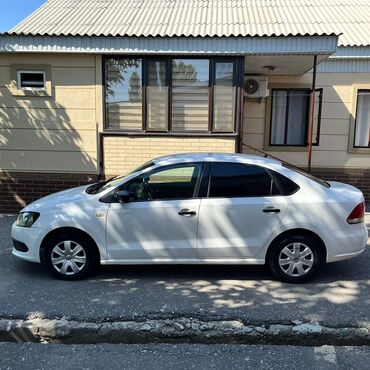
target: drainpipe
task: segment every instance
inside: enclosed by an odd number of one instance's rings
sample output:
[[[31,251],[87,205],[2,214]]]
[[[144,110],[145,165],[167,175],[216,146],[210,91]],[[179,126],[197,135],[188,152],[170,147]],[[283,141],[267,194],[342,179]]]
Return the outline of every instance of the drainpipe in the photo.
[[[245,57],[242,57],[239,61],[240,64],[238,68],[239,73],[238,86],[239,97],[238,106],[238,126],[237,128],[239,133],[236,139],[236,144],[235,149],[236,153],[242,153],[243,149],[243,143],[244,115],[245,104],[244,89],[244,85],[245,63]]]
[[[314,58],[313,69],[312,86],[310,96],[310,102],[309,119],[308,140],[308,172],[312,173],[311,172],[312,156],[312,138],[313,134],[314,118],[314,103],[316,84],[316,71],[317,59],[317,55],[315,55]]]
[[[99,154],[98,158],[99,172],[98,176],[98,180],[104,180],[105,176],[104,171],[104,134],[103,132],[99,132],[98,145]]]
[[[243,139],[244,119],[244,104],[245,100],[244,95],[244,89],[242,88],[238,88],[240,89],[239,98],[239,118],[238,116],[239,124],[239,134],[236,139],[236,153],[242,153],[243,143]]]

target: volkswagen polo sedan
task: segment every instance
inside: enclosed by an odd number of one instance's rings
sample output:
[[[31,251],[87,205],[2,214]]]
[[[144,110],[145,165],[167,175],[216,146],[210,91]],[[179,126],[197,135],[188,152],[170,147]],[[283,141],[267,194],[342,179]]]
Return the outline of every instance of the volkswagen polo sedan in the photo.
[[[161,264],[267,264],[276,278],[286,282],[300,283],[309,280],[323,264],[356,257],[364,251],[367,241],[367,232],[364,221],[364,196],[358,189],[342,183],[322,181],[308,174],[287,166],[276,160],[241,154],[183,154],[157,158],[143,165],[127,175],[53,194],[32,203],[22,210],[12,228],[13,255],[28,261],[42,263],[58,278],[69,280],[79,279],[91,275],[98,265]]]

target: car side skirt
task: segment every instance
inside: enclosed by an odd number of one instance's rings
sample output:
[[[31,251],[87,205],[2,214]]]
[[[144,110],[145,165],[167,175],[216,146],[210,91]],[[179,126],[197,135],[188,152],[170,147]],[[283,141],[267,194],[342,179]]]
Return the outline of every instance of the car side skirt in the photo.
[[[246,259],[224,258],[222,259],[215,258],[211,259],[139,259],[117,260],[101,260],[101,265],[140,265],[163,264],[192,264],[196,265],[207,264],[215,264],[246,265],[261,265],[265,264],[265,259],[256,259],[252,258]]]

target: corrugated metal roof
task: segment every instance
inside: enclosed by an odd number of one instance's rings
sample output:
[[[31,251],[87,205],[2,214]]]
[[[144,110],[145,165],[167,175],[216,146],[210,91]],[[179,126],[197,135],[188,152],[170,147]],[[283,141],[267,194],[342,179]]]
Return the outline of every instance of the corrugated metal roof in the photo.
[[[21,35],[125,36],[179,37],[183,36],[206,37],[250,36],[328,35],[333,34],[341,34],[339,45],[350,46],[370,45],[370,0],[50,0],[9,32]]]

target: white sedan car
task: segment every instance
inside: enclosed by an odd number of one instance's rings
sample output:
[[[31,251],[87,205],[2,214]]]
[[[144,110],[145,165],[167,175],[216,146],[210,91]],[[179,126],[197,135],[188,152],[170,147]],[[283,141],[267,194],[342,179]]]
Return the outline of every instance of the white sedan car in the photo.
[[[99,264],[267,264],[278,279],[288,282],[302,282],[310,279],[322,264],[355,257],[364,251],[367,241],[367,232],[364,220],[364,196],[358,189],[342,183],[322,181],[310,175],[288,167],[276,160],[241,154],[181,154],[154,159],[125,176],[56,193],[32,203],[22,210],[12,228],[13,255],[31,262],[43,262],[56,277],[73,281],[91,274]]]

